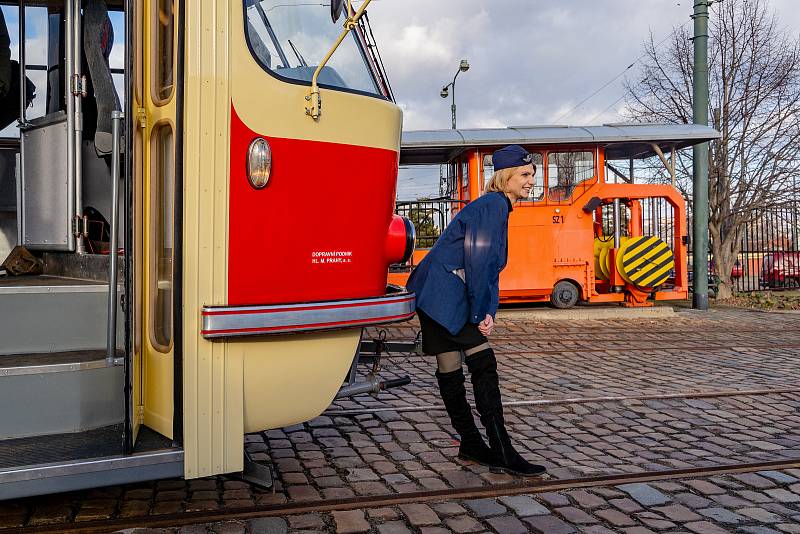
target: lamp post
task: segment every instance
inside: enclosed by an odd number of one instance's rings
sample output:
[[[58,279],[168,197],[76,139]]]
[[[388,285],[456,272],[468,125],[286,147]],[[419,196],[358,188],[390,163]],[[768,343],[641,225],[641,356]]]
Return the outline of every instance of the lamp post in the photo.
[[[466,72],[471,67],[466,59],[460,61],[459,69],[456,73],[452,82],[443,87],[440,94],[443,99],[448,97],[450,88],[452,88],[452,103],[451,107],[452,121],[452,129],[456,129],[456,114],[455,91],[455,85],[456,79],[461,72]]]

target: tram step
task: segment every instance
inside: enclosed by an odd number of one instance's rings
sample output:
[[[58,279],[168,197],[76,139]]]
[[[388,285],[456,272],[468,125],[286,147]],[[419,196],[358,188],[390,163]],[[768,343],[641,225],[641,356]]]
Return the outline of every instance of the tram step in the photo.
[[[117,352],[115,364],[106,363],[105,350],[0,355],[0,436],[0,440],[58,433],[76,432],[121,423],[124,416],[124,377],[121,352]]]
[[[44,275],[46,276],[0,277],[0,355],[98,349],[104,348],[106,344],[107,298],[108,286],[102,282]],[[118,323],[118,345],[123,339],[121,319]]]
[[[24,497],[34,495],[77,490],[92,487],[135,482],[160,478],[181,476],[183,472],[183,450],[174,447],[170,440],[145,427],[141,427],[133,455],[122,455],[122,424],[114,424],[82,432],[58,433],[35,437],[0,440],[0,500]]]

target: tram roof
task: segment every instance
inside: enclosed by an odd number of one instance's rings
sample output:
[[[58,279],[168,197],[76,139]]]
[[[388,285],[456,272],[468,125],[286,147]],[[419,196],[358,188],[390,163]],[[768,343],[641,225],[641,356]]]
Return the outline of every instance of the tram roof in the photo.
[[[504,146],[512,143],[530,147],[560,145],[600,145],[606,147],[606,160],[639,159],[656,156],[651,144],[658,144],[664,152],[673,147],[679,149],[719,138],[720,134],[711,127],[692,124],[608,124],[597,126],[532,126],[482,129],[461,129],[404,131],[402,135],[400,165],[434,164],[448,162],[470,148]]]

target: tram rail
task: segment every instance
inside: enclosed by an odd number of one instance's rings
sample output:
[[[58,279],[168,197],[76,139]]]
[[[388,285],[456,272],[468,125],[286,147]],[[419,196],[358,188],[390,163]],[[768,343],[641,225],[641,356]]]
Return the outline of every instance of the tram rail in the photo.
[[[631,395],[609,395],[586,397],[579,397],[573,396],[561,398],[549,398],[526,400],[514,400],[504,401],[504,406],[511,407],[534,406],[551,406],[608,402],[643,401],[686,399],[724,398],[743,396],[752,397],[785,394],[800,393],[800,387],[760,389],[687,391],[671,393]],[[444,404],[420,404],[422,405],[371,408],[335,409],[326,411],[323,415],[329,416],[354,416],[387,412],[415,412],[437,410],[445,410]]]
[[[68,532],[89,534],[130,529],[178,527],[188,525],[301,514],[396,506],[411,503],[423,503],[447,500],[475,499],[550,492],[606,486],[746,473],[768,470],[780,470],[800,467],[800,459],[756,462],[746,462],[715,466],[621,473],[563,479],[518,480],[512,483],[466,488],[422,491],[406,493],[355,497],[340,499],[306,501],[277,505],[265,505],[223,510],[175,513],[129,519],[121,519],[90,521],[79,523],[63,523],[45,526],[14,528],[13,532],[30,533]],[[11,529],[0,529],[0,533],[13,531]]]

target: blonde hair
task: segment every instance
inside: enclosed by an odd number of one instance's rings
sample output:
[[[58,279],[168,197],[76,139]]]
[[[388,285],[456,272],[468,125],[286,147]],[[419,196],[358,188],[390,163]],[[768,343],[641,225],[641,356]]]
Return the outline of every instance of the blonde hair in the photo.
[[[494,172],[494,173],[484,188],[484,193],[493,192],[498,192],[505,193],[509,178],[521,167],[526,167],[527,165],[507,168]],[[536,172],[536,165],[533,163],[534,175]]]

